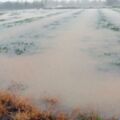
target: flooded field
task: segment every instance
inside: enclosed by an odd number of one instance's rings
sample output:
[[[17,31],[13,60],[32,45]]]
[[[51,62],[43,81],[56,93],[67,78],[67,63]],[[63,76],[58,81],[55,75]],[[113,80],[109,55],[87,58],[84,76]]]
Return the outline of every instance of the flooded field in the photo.
[[[57,10],[53,9],[49,10],[29,10],[7,11],[1,11],[0,14],[0,82],[0,89],[5,90],[9,90],[23,95],[32,97],[39,100],[42,96],[58,97],[63,105],[72,108],[79,107],[82,109],[91,109],[99,112],[105,115],[113,116],[116,115],[120,115],[120,93],[119,95],[120,87],[120,20],[120,9],[65,9]]]

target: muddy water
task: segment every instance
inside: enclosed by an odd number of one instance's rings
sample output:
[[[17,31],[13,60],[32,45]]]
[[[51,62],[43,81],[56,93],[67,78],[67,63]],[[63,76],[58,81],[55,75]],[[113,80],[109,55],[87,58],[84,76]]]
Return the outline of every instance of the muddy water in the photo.
[[[83,108],[92,109],[105,113],[105,115],[120,115],[119,110],[120,112],[120,103],[119,105],[120,97],[119,93],[120,87],[120,78],[119,71],[115,72],[112,70],[104,71],[104,69],[98,69],[104,66],[104,59],[98,59],[97,54],[103,50],[103,47],[101,47],[108,38],[116,38],[116,36],[120,34],[110,30],[104,29],[97,29],[96,25],[97,17],[97,10],[86,10],[74,19],[68,23],[66,23],[65,27],[61,29],[61,27],[51,34],[55,34],[55,37],[50,40],[49,39],[42,45],[47,48],[42,52],[37,54],[12,57],[2,56],[0,58],[0,80],[1,88],[5,89],[9,86],[11,81],[17,82],[23,84],[25,88],[22,92],[22,94],[29,96],[29,95],[35,98],[39,98],[42,96],[55,96],[59,98],[61,102],[69,107],[79,107]],[[95,53],[91,52],[91,48]]]

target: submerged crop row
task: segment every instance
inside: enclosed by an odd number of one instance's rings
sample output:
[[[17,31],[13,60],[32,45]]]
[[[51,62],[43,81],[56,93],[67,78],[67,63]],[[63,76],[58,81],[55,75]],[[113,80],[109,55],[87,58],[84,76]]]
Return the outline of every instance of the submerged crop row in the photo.
[[[16,38],[12,38],[14,39],[7,41],[9,40],[1,41],[0,44],[0,54],[10,56],[23,55],[30,54],[38,52],[41,47],[41,46],[40,42],[44,40],[45,39],[50,39],[52,35],[51,35],[53,30],[55,32],[56,29],[61,26],[65,24],[74,19],[74,18],[79,16],[84,10],[79,10],[79,11],[71,13],[70,15],[64,16],[61,18],[57,20],[55,20],[42,26],[42,28],[39,32],[38,29],[35,33],[27,31],[29,32],[27,33],[28,32],[23,33],[19,36],[17,36]],[[64,12],[58,12],[50,14],[46,15],[50,17],[52,15],[55,15],[61,14]],[[19,23],[20,22],[16,23],[19,24]]]
[[[104,28],[109,29],[115,31],[120,31],[120,26],[118,26],[114,24],[106,18],[107,17],[103,14],[104,13],[99,10],[98,13],[98,23],[97,21],[98,28]]]
[[[17,20],[12,22],[8,22],[0,25],[0,27],[7,28],[13,27],[19,25],[25,24],[26,23],[30,23],[47,17],[52,17],[52,16],[61,14],[64,12],[54,12],[56,13],[51,13],[47,15],[43,16],[33,17],[20,20]]]
[[[31,49],[36,49],[36,47],[34,43],[32,42],[22,42],[24,41],[19,42],[15,41],[17,42],[9,42],[11,43],[7,42],[9,43],[0,44],[0,53],[3,54],[17,55],[21,55],[26,53],[30,53],[34,50]]]

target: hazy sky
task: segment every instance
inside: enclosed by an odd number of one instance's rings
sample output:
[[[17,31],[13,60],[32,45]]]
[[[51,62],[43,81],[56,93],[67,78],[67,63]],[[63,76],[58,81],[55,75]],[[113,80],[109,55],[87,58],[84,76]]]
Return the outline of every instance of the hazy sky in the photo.
[[[0,2],[11,1],[27,1],[31,2],[35,0],[0,0]],[[95,1],[93,0],[88,0],[91,1]],[[70,0],[66,0],[64,1],[68,1]],[[101,0],[104,1],[106,0]],[[59,1],[61,0],[57,0]],[[39,1],[40,0],[38,0],[38,1]],[[98,0],[96,0],[96,1],[97,1]]]

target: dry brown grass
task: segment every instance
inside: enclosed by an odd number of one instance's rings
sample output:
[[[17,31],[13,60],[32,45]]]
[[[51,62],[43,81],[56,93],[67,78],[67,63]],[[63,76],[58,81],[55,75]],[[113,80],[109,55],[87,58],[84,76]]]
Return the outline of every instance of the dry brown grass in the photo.
[[[32,105],[29,101],[30,100],[24,99],[22,98],[7,92],[0,92],[0,120],[106,120],[102,118],[97,114],[93,113],[89,114],[85,114],[81,113],[79,109],[76,109],[71,112],[72,113],[67,114],[64,112],[57,112],[55,115],[54,113],[52,109],[53,109],[53,106],[57,106],[55,105],[59,103],[58,99],[49,98],[45,98],[44,100],[48,105],[49,106],[47,110],[43,111],[39,109],[38,109]],[[118,120],[114,118],[110,119],[108,120]]]

